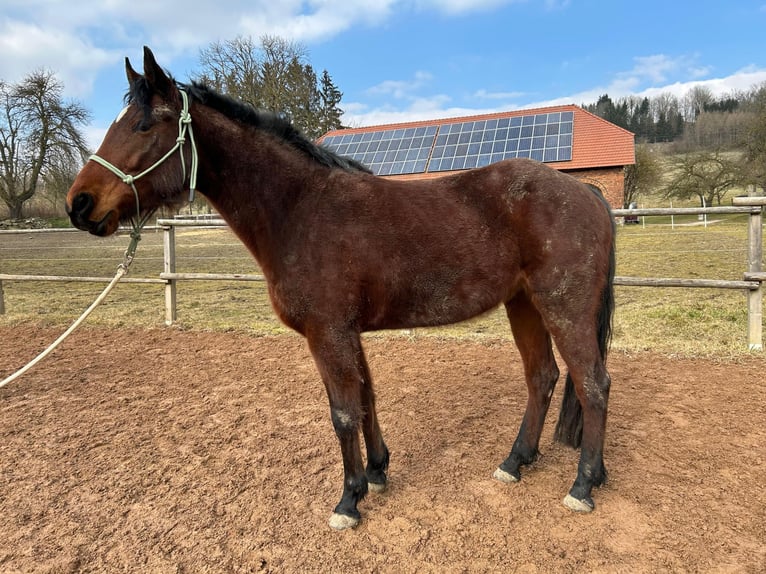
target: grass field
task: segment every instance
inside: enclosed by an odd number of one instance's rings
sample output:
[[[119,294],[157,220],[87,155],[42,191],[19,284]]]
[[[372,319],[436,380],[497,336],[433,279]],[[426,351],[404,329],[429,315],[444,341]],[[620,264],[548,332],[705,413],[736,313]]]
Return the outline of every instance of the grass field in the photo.
[[[735,356],[747,352],[747,311],[744,291],[702,289],[618,287],[613,347],[628,351],[651,350],[667,354]],[[746,267],[747,215],[712,217],[705,229],[695,217],[675,218],[675,227],[671,229],[669,217],[647,219],[647,225],[619,226],[617,248],[617,276],[670,277],[741,280]],[[68,233],[0,235],[0,273],[112,277],[129,240],[125,235],[101,239],[75,232]],[[287,332],[271,311],[264,283],[183,281],[178,286],[178,328],[243,331],[256,334]],[[30,322],[66,327],[86,308],[103,288],[101,284],[5,281],[3,285],[6,314],[0,316],[0,325]],[[177,270],[181,272],[258,273],[257,265],[237,239],[227,230],[198,229],[177,231]],[[88,319],[89,323],[112,326],[162,326],[164,322],[164,302],[162,285],[121,284],[112,293],[103,306]],[[408,336],[473,337],[511,337],[503,308],[474,320],[449,327],[408,332]],[[130,277],[157,277],[163,268],[162,233],[146,231],[139,247]]]

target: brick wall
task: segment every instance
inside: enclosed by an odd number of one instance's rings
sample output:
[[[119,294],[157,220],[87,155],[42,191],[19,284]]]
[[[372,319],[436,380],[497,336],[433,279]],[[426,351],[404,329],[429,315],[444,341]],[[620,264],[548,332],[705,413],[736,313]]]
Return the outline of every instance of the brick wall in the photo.
[[[623,207],[624,193],[624,174],[623,167],[582,170],[574,170],[567,172],[583,182],[594,185],[600,189],[612,208],[617,209]]]

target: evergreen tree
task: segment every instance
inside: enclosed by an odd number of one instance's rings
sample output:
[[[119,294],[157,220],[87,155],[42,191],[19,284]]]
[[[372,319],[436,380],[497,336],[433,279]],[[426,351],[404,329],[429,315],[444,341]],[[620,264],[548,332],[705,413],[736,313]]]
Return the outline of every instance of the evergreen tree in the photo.
[[[603,94],[598,100],[595,105],[595,107],[589,110],[596,115],[602,118],[607,119],[614,114],[614,104],[608,94]]]
[[[666,111],[661,111],[655,126],[655,133],[654,142],[668,142],[673,140],[674,131],[672,126],[666,115]]]
[[[334,84],[327,70],[324,70],[321,78],[320,87],[321,107],[319,119],[319,131],[323,134],[333,130],[342,128],[341,118],[343,110],[338,107],[342,98],[342,93]]]
[[[645,141],[651,141],[654,137],[654,121],[650,112],[650,103],[648,98],[644,97],[634,115],[636,128],[633,130],[637,137]]]

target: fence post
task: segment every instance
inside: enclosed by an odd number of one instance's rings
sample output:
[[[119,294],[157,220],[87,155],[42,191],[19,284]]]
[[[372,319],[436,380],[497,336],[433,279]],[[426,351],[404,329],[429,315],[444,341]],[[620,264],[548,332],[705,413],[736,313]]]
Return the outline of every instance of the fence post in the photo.
[[[164,233],[163,240],[163,249],[164,255],[163,267],[165,273],[176,273],[175,228],[171,225],[163,226]],[[173,324],[176,320],[177,316],[176,306],[177,302],[177,281],[174,279],[167,279],[165,286],[165,324],[169,326]]]
[[[749,217],[748,228],[748,273],[762,273],[763,246],[762,219],[763,210],[766,205],[766,197],[737,197],[733,199],[733,205],[750,205],[760,207],[757,211],[752,212]],[[759,288],[748,290],[748,343],[750,351],[763,351],[763,344],[762,322],[763,318],[762,308],[763,292],[763,281],[759,281]]]
[[[0,280],[0,315],[4,315],[5,313],[4,293],[2,280]]]

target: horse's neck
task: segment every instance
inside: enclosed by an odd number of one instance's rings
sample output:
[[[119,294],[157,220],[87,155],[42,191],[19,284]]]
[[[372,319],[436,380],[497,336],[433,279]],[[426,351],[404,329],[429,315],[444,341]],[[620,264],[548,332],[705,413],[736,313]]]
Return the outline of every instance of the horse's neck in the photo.
[[[308,180],[316,181],[310,172],[316,169],[310,160],[269,135],[212,114],[212,118],[206,122],[195,119],[195,135],[197,139],[200,159],[199,188],[256,258],[267,277],[277,264],[280,253],[279,248],[286,232],[285,224],[291,208],[306,190]]]

